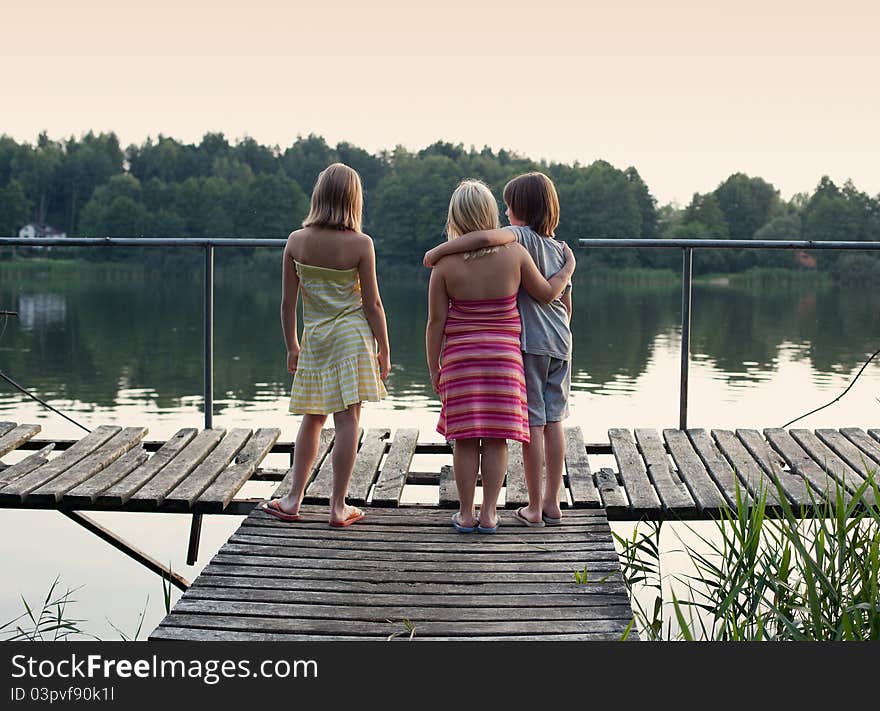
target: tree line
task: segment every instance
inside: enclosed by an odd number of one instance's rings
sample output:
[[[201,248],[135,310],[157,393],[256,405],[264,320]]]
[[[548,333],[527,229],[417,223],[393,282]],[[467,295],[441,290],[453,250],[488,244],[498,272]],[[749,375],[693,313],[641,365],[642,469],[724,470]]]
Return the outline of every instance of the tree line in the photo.
[[[206,133],[197,145],[162,136],[123,148],[114,133],[89,133],[57,142],[42,133],[34,145],[0,135],[0,234],[13,236],[27,222],[47,223],[73,236],[282,238],[298,226],[308,210],[308,196],[319,171],[333,161],[343,161],[360,172],[365,190],[364,229],[373,236],[381,264],[417,266],[425,250],[442,239],[449,196],[461,178],[482,178],[500,198],[504,184],[515,175],[537,169],[550,175],[558,189],[562,216],[557,235],[571,243],[582,237],[605,238],[788,239],[865,241],[880,239],[880,197],[861,192],[849,181],[840,186],[823,176],[811,194],[802,193],[785,202],[776,187],[759,177],[733,173],[712,192],[694,195],[688,206],[659,205],[634,166],[621,169],[601,159],[588,165],[538,162],[505,150],[466,148],[440,141],[414,153],[402,147],[374,154],[347,142],[331,147],[321,136],[299,137],[290,147],[263,146],[250,137],[232,143],[221,133]],[[805,255],[788,251],[720,250],[699,252],[700,271],[735,272],[758,266],[829,270],[839,278],[880,281],[880,260],[869,254],[828,252]],[[601,250],[583,255],[587,263],[608,267],[677,267],[678,250]],[[94,259],[152,259],[156,252],[87,250],[83,256]]]

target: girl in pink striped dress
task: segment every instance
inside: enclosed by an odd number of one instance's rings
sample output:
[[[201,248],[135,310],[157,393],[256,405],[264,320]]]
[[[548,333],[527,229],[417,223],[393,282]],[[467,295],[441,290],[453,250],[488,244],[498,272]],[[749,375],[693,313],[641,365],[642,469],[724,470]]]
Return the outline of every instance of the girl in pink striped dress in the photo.
[[[438,262],[430,278],[426,350],[433,387],[441,399],[441,412],[437,430],[454,443],[453,466],[461,506],[451,521],[459,532],[493,533],[499,524],[496,509],[507,465],[506,440],[530,441],[524,372],[520,347],[520,316],[516,304],[520,284],[537,300],[548,302],[560,295],[574,271],[574,257],[568,249],[565,267],[547,282],[526,250],[517,242],[467,253],[449,255]],[[470,179],[458,185],[450,201],[446,230],[449,240],[476,230],[496,229],[499,225],[498,205],[486,184]],[[474,502],[478,470],[482,472],[483,501],[477,518]]]

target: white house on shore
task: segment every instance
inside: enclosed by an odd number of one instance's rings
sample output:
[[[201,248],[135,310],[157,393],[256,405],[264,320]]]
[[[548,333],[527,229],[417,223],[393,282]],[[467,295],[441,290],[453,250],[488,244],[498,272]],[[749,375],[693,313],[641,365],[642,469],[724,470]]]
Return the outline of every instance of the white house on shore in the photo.
[[[39,238],[66,238],[66,233],[46,224],[34,223],[30,223],[19,229],[19,237],[28,239]]]

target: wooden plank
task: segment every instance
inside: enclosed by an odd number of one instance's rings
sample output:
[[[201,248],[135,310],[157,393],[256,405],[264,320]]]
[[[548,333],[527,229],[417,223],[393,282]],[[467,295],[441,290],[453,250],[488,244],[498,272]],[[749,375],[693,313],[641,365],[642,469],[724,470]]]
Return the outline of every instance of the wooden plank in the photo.
[[[0,503],[7,502],[23,502],[26,495],[32,491],[46,484],[89,455],[121,431],[121,427],[104,425],[97,428],[56,457],[40,467],[4,487],[0,492]]]
[[[0,423],[0,437],[4,436],[8,433],[12,431],[18,424],[14,422],[4,421]]]
[[[89,485],[89,489],[100,489],[105,483],[119,481],[146,462],[149,456],[142,447],[135,447],[120,457],[96,475],[88,479],[80,486]],[[85,495],[72,493],[81,489],[78,486],[67,492],[61,500],[64,505],[72,508],[90,506],[97,497],[97,493],[93,495]]]
[[[41,429],[41,425],[31,424],[24,424],[16,427],[7,433],[0,436],[0,457],[4,456],[10,452],[16,449],[22,444],[36,435]]]
[[[0,489],[15,481],[48,462],[48,454],[54,449],[54,445],[50,443],[42,449],[32,454],[18,462],[0,471]]]
[[[237,428],[231,430],[203,461],[166,496],[163,501],[163,507],[179,507],[185,509],[190,509],[195,501],[230,463],[242,449],[251,437],[253,430],[245,428]]]
[[[677,518],[691,518],[697,514],[697,506],[687,488],[670,466],[665,447],[659,434],[655,429],[637,428],[634,432],[639,449],[647,466],[647,475],[657,492],[664,510],[674,513]]]
[[[735,509],[737,505],[737,493],[739,489],[739,497],[745,506],[752,506],[753,500],[745,483],[738,480],[732,468],[715,446],[709,434],[705,429],[697,428],[687,429],[688,438],[716,485],[724,495],[730,507]]]
[[[448,465],[441,466],[441,473],[439,487],[439,504],[440,508],[457,508],[459,505],[459,498],[453,470],[452,466]]]
[[[619,483],[617,477],[611,468],[603,467],[595,474],[595,480],[602,499],[604,509],[608,516],[619,518],[627,516],[631,510],[630,504],[624,488]]]
[[[793,472],[810,483],[814,490],[820,495],[817,499],[817,504],[826,498],[828,494],[835,491],[837,484],[836,480],[828,475],[799,445],[786,430],[779,428],[769,428],[764,430],[764,434],[769,443],[783,458]],[[847,503],[852,500],[848,492],[842,491],[843,497]]]
[[[374,428],[367,430],[358,453],[349,486],[347,500],[354,505],[362,505],[366,503],[370,489],[376,479],[380,464],[387,448],[387,440],[390,435],[390,430],[386,428]]]
[[[150,458],[140,466],[124,474],[122,468],[110,468],[97,474],[68,492],[64,499],[74,505],[98,504],[108,506],[122,506],[148,481],[195,437],[197,430],[193,428],[186,428],[180,430],[170,439]]]
[[[568,427],[564,429],[565,445],[565,464],[574,508],[594,508],[603,506],[605,500],[600,497],[600,492],[594,483],[583,438],[581,427]],[[614,493],[610,497],[616,501]]]
[[[875,464],[880,465],[880,444],[870,437],[861,428],[841,428],[841,433],[854,444],[858,447],[860,451],[866,455],[867,462],[869,466]]]
[[[719,449],[730,462],[739,478],[744,481],[753,499],[763,496],[767,507],[774,508],[779,506],[778,490],[773,480],[752,457],[733,431],[725,430],[713,430],[712,434]]]
[[[507,444],[508,452],[508,457],[505,487],[505,507],[509,509],[529,505],[528,494],[525,480],[523,448],[521,443],[509,440]]]
[[[811,490],[808,481],[798,474],[785,470],[785,461],[770,446],[759,431],[750,429],[737,429],[736,433],[737,437],[752,457],[774,484],[778,481],[788,500],[797,506],[807,506],[811,504]]]
[[[28,503],[41,504],[57,503],[69,491],[109,466],[128,451],[137,446],[148,432],[147,427],[126,427],[94,452],[47,483],[27,494],[25,499]]]
[[[236,464],[221,472],[199,497],[194,506],[195,510],[207,513],[218,513],[223,511],[239,490],[248,480],[280,436],[281,431],[277,428],[260,428],[254,435],[236,458]]]
[[[817,429],[815,435],[838,456],[864,479],[872,477],[880,484],[880,477],[877,473],[878,465],[840,432],[833,429]]]
[[[726,505],[724,497],[706,470],[685,433],[676,429],[664,429],[663,435],[673,459],[679,471],[682,480],[687,487],[699,510],[703,513],[713,515]]]
[[[417,445],[419,431],[415,428],[403,428],[396,431],[388,454],[383,465],[372,495],[372,504],[376,506],[398,506],[401,495],[406,482],[407,474]]]
[[[849,492],[855,492],[864,482],[864,478],[849,466],[829,448],[819,440],[813,432],[807,429],[792,428],[789,432],[792,437],[813,459],[823,470],[833,475]],[[870,504],[874,503],[873,490],[865,490],[863,499]]]
[[[880,429],[870,429],[869,428],[868,433],[875,441],[880,442]]]
[[[324,459],[322,464],[306,488],[303,500],[304,503],[324,504],[329,504],[333,485],[333,448]],[[363,428],[359,428],[357,438],[357,446],[359,446],[364,434]],[[334,447],[336,442],[334,438]]]
[[[658,512],[661,508],[660,500],[648,477],[640,455],[631,434],[628,430],[617,428],[608,429],[608,434],[614,456],[619,468],[621,478],[630,502],[632,514],[637,517],[650,512]]]
[[[170,492],[206,459],[222,439],[226,431],[225,429],[209,429],[201,432],[175,456],[153,476],[131,497],[141,502],[149,502],[158,507]]]
[[[309,481],[316,475],[328,454],[335,438],[335,429],[331,428],[323,428],[320,434],[319,444],[309,477]],[[287,471],[273,493],[273,498],[282,497],[288,494],[290,490],[293,477],[293,467],[291,466]]]

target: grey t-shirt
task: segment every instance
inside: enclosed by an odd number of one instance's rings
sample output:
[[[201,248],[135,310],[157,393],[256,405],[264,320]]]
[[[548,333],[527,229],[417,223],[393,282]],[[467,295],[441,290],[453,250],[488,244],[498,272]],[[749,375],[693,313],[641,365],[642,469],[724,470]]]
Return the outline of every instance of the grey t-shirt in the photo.
[[[548,304],[543,304],[533,299],[522,287],[518,295],[518,305],[522,324],[521,347],[524,352],[537,355],[544,355],[566,360],[571,360],[571,334],[566,308],[559,297]],[[515,233],[517,242],[526,248],[535,262],[539,270],[546,278],[550,278],[563,267],[565,260],[562,244],[553,238],[543,237],[527,226],[507,226]]]

